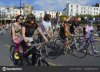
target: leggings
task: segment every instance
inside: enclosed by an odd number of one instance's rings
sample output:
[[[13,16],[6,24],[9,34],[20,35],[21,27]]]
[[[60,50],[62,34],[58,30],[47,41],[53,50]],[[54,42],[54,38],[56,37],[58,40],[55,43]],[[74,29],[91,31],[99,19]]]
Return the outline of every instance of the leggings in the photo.
[[[15,52],[19,52],[19,47],[21,46],[23,50],[23,53],[27,52],[26,51],[26,45],[24,41],[24,40],[20,42],[22,43],[18,44],[14,44],[16,45],[15,50]]]

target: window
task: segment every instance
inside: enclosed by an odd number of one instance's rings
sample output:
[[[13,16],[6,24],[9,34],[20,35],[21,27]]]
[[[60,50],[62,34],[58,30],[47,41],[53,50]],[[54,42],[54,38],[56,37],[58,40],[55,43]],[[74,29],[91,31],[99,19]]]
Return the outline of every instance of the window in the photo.
[[[83,7],[80,8],[83,9]]]
[[[78,4],[77,7],[78,9]]]
[[[83,11],[80,12],[83,13]]]
[[[73,7],[73,5],[70,6]]]
[[[73,11],[71,8],[71,13]]]
[[[77,11],[78,13],[78,10]]]
[[[95,11],[95,8],[94,9]]]
[[[84,12],[85,14],[85,11]]]

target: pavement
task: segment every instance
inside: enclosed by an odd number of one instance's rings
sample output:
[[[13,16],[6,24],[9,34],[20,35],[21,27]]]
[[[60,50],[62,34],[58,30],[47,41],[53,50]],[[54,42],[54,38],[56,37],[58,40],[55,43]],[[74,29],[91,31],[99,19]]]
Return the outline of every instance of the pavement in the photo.
[[[46,58],[46,61],[52,66],[100,66],[100,57],[96,57],[89,55],[88,55],[84,58],[78,58],[74,56],[73,56],[70,54],[66,54],[64,55],[59,55],[57,58],[53,59]],[[10,55],[9,48],[11,44],[11,42],[10,35],[6,33],[7,34],[0,35],[0,66],[14,66],[12,60],[11,62]],[[96,44],[98,51],[100,51],[100,38],[97,37],[95,38]]]

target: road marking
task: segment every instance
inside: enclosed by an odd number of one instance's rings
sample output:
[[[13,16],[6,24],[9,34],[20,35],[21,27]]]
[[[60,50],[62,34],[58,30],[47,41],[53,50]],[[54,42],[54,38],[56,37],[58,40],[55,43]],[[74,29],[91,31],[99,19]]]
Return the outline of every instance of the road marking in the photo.
[[[9,45],[5,44],[4,46],[8,48],[11,47]]]
[[[60,65],[62,64],[58,65],[57,64],[50,62],[47,63],[53,66],[62,66]]]

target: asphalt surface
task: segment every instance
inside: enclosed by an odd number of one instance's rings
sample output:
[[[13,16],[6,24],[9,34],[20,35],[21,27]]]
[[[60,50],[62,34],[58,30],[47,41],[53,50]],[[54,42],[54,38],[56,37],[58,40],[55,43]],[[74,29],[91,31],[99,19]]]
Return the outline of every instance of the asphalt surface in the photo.
[[[100,66],[100,57],[96,57],[89,55],[88,55],[84,58],[78,58],[69,54],[64,54],[66,55],[61,55],[54,59],[52,59],[46,58],[46,59],[51,66]],[[11,61],[10,56],[9,48],[11,44],[11,42],[10,35],[6,33],[7,34],[4,34],[0,35],[0,66],[13,66],[13,62]],[[97,38],[96,41],[97,50],[99,50],[100,52],[100,38]]]

